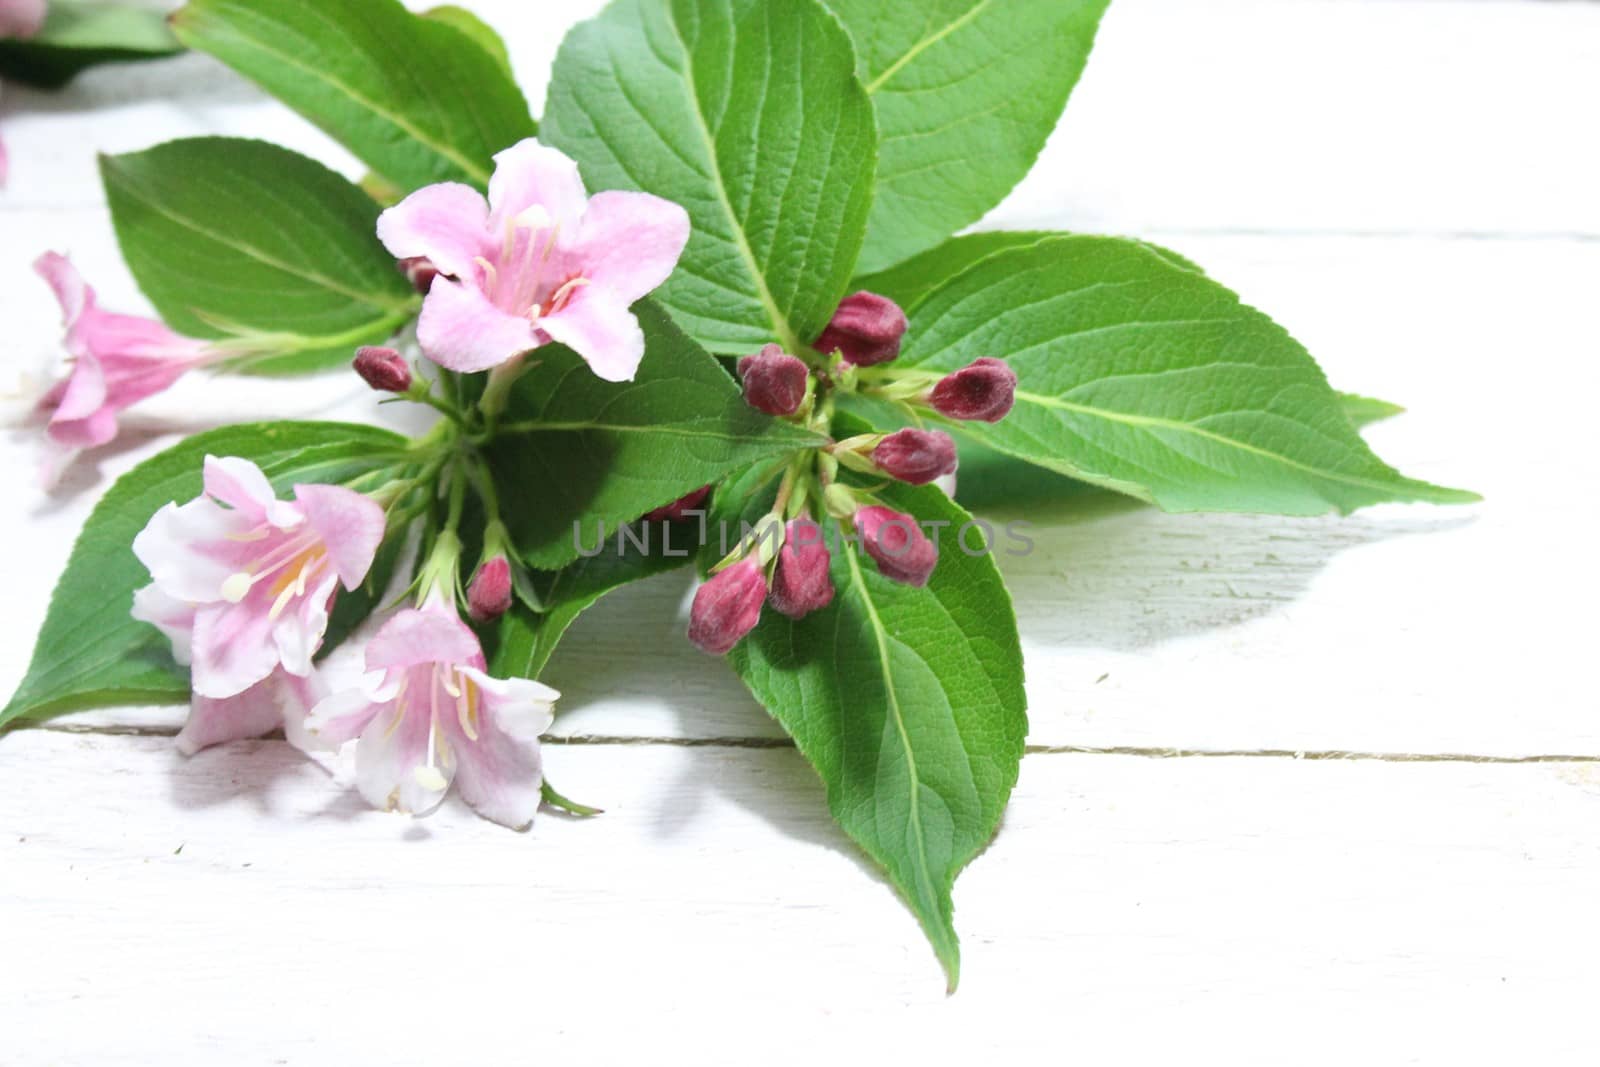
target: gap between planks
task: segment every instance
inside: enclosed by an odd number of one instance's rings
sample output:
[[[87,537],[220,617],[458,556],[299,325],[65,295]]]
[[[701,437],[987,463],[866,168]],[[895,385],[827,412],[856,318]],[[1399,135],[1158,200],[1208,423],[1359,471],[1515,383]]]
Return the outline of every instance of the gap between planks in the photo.
[[[1412,753],[1352,750],[1238,749],[1198,749],[1127,746],[1029,745],[1024,746],[1025,755],[1109,755],[1156,759],[1229,758],[1284,759],[1306,761],[1360,761],[1364,762],[1498,764],[1600,764],[1600,754],[1536,754],[1517,756],[1484,755],[1465,753]],[[570,746],[660,746],[685,748],[794,749],[794,741],[784,738],[729,736],[694,738],[657,736],[585,734],[542,738],[544,744]],[[103,726],[55,723],[18,725],[0,732],[0,740],[8,733],[34,731],[112,737],[176,737],[177,727]],[[281,732],[268,735],[269,740],[283,740]]]

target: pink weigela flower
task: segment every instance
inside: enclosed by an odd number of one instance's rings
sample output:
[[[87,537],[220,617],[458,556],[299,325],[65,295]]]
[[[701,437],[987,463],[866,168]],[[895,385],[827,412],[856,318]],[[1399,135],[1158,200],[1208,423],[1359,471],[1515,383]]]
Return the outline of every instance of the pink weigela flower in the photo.
[[[398,260],[424,257],[440,272],[428,289],[418,327],[418,342],[427,356],[448,369],[464,372],[484,371],[552,340],[568,346],[584,358],[597,376],[610,381],[632,380],[644,352],[643,334],[629,306],[662,284],[673,270],[689,237],[689,216],[677,204],[640,192],[605,191],[588,198],[574,160],[529,138],[497,154],[487,200],[466,184],[442,183],[422,188],[379,216],[378,236]]]
[[[310,484],[295,486],[293,500],[278,500],[261,469],[246,459],[205,457],[203,495],[185,504],[169,504],[156,513],[133,542],[133,552],[152,574],[153,583],[135,593],[133,617],[154,624],[170,638],[176,660],[191,666],[194,695],[185,750],[238,737],[255,736],[282,723],[270,711],[284,677],[306,678],[323,638],[337,584],[353,590],[364,580],[385,533],[383,508],[367,497],[342,487]]]
[[[97,306],[94,290],[86,284],[66,257],[52,252],[39,256],[34,269],[50,284],[60,304],[66,329],[65,344],[73,363],[69,375],[49,389],[38,405],[39,412],[48,418],[47,434],[56,452],[46,463],[46,483],[79,451],[109,443],[118,433],[118,413],[135,403],[170,387],[182,374],[215,358],[214,350],[205,342],[180,336],[156,320],[104,311]]]
[[[381,628],[366,648],[366,666],[370,672],[362,686],[329,695],[315,706],[305,724],[308,737],[334,747],[356,739],[356,773],[359,790],[377,808],[422,814],[437,806],[453,781],[469,804],[492,821],[520,829],[531,822],[541,798],[542,768],[538,736],[551,724],[557,692],[534,680],[490,678],[478,639],[444,600],[433,596],[420,608],[400,611]]]

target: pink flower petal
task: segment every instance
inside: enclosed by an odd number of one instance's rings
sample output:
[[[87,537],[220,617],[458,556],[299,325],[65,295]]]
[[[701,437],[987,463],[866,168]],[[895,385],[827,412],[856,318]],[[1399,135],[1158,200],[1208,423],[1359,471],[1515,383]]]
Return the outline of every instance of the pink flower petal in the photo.
[[[282,613],[272,627],[272,638],[284,671],[291,675],[304,677],[311,673],[313,657],[320,647],[329,622],[329,606],[338,580],[336,574],[328,573],[318,586],[297,598],[292,607]]]
[[[623,191],[607,191],[596,194],[589,202],[573,244],[564,250],[569,258],[581,265],[581,274],[593,283],[611,289],[628,305],[658,288],[672,274],[690,235],[690,220],[685,210],[677,204],[649,194]]]
[[[0,38],[28,38],[34,36],[41,28],[46,18],[46,0],[0,0]]]
[[[89,353],[83,353],[74,361],[71,372],[59,393],[52,391],[54,402],[52,421],[71,422],[86,420],[102,408],[107,398],[107,383],[99,360]]]
[[[613,291],[599,285],[588,285],[576,288],[571,299],[564,308],[539,320],[539,327],[553,339],[571,348],[583,358],[598,377],[608,381],[631,381],[643,357],[645,345],[642,329],[626,302]]]
[[[500,234],[511,220],[531,208],[542,208],[553,221],[567,228],[576,225],[584,212],[586,193],[576,162],[561,152],[529,138],[498,153],[494,158],[496,166],[488,187],[488,197],[491,213],[489,226],[492,233]]]
[[[191,683],[198,695],[219,698],[236,695],[272,673],[280,661],[280,650],[272,637],[273,621],[259,602],[259,595],[253,594],[237,604],[225,603],[204,604],[198,608],[193,633]]]
[[[197,546],[213,543],[238,543],[241,555],[250,548],[247,543],[230,540],[255,525],[247,516],[223,508],[208,498],[202,497],[183,505],[168,504],[157,512],[133,541],[133,552],[165,593],[174,598],[198,604],[221,600],[222,583],[238,569],[235,561],[219,555],[200,552]]]
[[[63,323],[69,328],[79,319],[86,307],[94,305],[94,290],[85,283],[79,273],[66,256],[55,252],[46,252],[39,256],[33,264],[34,269],[51,287],[62,309]]]
[[[383,509],[367,496],[342,487],[316,484],[301,484],[294,487],[295,497],[311,528],[320,537],[346,590],[355,590],[366,577],[385,534],[386,522]]]
[[[463,799],[483,816],[513,829],[522,829],[531,823],[541,799],[542,761],[537,739],[518,739],[502,730],[493,714],[486,714],[477,721],[478,740],[470,740],[455,717],[445,717],[442,722],[456,760],[455,782]]]
[[[196,612],[195,605],[177,599],[167,594],[154,583],[135,592],[131,614],[134,619],[154,624],[170,640],[174,659],[182,666],[191,663],[191,637]]]
[[[539,341],[529,320],[500,310],[476,286],[440,279],[435,281],[424,303],[418,326],[418,341],[425,354],[435,362],[451,370],[469,372],[486,370],[537,346]]]
[[[219,457],[207,455],[204,460],[204,488],[207,495],[235,510],[254,524],[266,520],[280,502],[269,481],[257,465],[250,461],[236,457]],[[298,525],[290,515],[280,515],[289,526]],[[299,513],[291,513],[297,518]]]
[[[475,258],[491,254],[497,243],[488,230],[488,208],[482,196],[469,186],[457,183],[440,183],[419,189],[380,215],[377,224],[377,236],[397,260],[427,258],[442,273],[464,278],[472,277]]]
[[[356,750],[356,774],[358,787],[364,798],[376,808],[421,814],[431,810],[442,800],[454,771],[453,765],[447,760],[436,760],[435,768],[445,787],[436,790],[428,787],[415,771],[427,764],[430,729],[429,715],[415,713],[402,715],[396,710],[387,710],[375,717],[362,732]]]
[[[383,675],[373,674],[354,687],[323,696],[315,702],[304,721],[304,736],[319,748],[332,749],[360,736],[374,717],[386,709],[388,702],[378,697],[377,691]]]
[[[430,608],[400,611],[374,636],[367,648],[366,664],[369,670],[412,667],[419,664],[454,663],[481,665],[483,661],[481,648],[475,635],[449,608]]]
[[[196,695],[192,701],[190,714],[183,729],[177,737],[177,748],[186,755],[192,755],[205,747],[240,739],[259,737],[283,726],[283,714],[278,676],[272,675],[235,695],[219,699]]]

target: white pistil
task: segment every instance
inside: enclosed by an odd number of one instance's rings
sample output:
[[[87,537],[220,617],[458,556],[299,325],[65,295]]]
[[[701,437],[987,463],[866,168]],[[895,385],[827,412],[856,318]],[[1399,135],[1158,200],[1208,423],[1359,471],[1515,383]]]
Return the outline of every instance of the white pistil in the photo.
[[[418,785],[432,792],[440,792],[447,788],[448,782],[436,765],[438,717],[438,697],[441,686],[440,664],[435,664],[433,668],[433,676],[430,688],[429,731],[427,741],[427,762],[413,769],[413,776]]]

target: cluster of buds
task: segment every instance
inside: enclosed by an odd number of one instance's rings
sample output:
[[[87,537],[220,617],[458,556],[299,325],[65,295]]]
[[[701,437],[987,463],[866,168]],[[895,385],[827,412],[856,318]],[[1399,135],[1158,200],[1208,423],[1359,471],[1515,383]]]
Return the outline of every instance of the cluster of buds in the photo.
[[[767,606],[795,620],[829,605],[833,599],[832,554],[821,522],[836,522],[842,539],[866,554],[885,578],[914,586],[926,585],[937,565],[938,550],[914,517],[884,505],[870,489],[839,481],[840,470],[922,486],[955,474],[958,459],[956,443],[947,432],[916,425],[889,433],[874,432],[846,438],[797,456],[783,473],[775,506],[715,568],[693,598],[689,628],[690,640],[707,653],[725,654],[756,626]],[[855,392],[898,405],[917,425],[927,416],[963,421],[997,422],[1012,409],[1018,378],[1005,361],[985,356],[949,374],[896,365],[908,326],[904,312],[888,297],[860,291],[845,299],[808,354],[793,354],[772,343],[738,361],[737,372],[747,404],[767,414],[796,421],[824,434],[831,432],[837,395]],[[700,506],[706,491],[702,490],[646,518],[682,518],[683,505]]]

